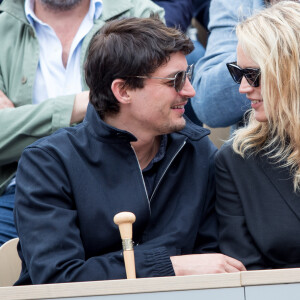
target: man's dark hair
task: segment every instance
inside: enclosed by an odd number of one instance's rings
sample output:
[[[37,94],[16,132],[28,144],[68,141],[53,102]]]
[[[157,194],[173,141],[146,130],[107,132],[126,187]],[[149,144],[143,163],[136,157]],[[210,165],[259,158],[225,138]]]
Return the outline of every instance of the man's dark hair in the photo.
[[[194,48],[192,41],[186,35],[174,28],[167,28],[164,23],[155,16],[148,18],[131,18],[111,21],[104,25],[102,29],[94,36],[90,44],[85,68],[85,72],[86,81],[90,89],[90,101],[102,118],[106,114],[114,114],[119,112],[119,103],[112,92],[111,87],[112,81],[118,78],[126,80],[124,86],[134,89],[144,87],[144,79],[136,78],[130,76],[148,76],[156,71],[156,69],[169,61],[171,54],[181,52],[185,55],[189,54]]]

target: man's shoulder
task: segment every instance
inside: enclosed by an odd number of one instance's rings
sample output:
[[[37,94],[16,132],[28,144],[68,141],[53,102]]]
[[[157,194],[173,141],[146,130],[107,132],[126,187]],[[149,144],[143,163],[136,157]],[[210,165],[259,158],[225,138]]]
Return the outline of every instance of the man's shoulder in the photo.
[[[108,20],[112,18],[119,17],[149,17],[152,12],[157,13],[163,18],[164,14],[164,10],[153,2],[149,0],[121,0],[117,1],[103,0],[103,10],[102,17],[104,20]]]
[[[225,156],[226,158],[226,156],[234,154],[234,152],[232,146],[232,140],[230,139],[231,140],[226,141],[220,148],[218,152],[217,157],[221,157]]]
[[[1,21],[12,17],[15,19],[21,20],[22,21],[26,21],[26,18],[24,8],[24,0],[16,0],[14,1],[8,0],[4,1],[3,1],[0,6],[0,19]]]
[[[18,0],[20,1],[5,1],[1,3],[0,8],[0,29],[1,43],[1,47],[5,45],[10,41],[14,44],[16,38],[20,39],[21,34],[20,33],[23,29],[24,25],[28,25],[24,10],[24,1]]]
[[[233,146],[233,141],[234,140],[230,139],[222,145],[222,146],[219,150],[216,156],[216,163],[219,164],[223,164],[235,166],[240,166],[246,162],[247,162],[248,159],[244,158],[239,154],[234,151]]]
[[[153,10],[154,11],[164,11],[164,10],[161,6],[157,5],[154,1],[148,0],[128,0],[133,3],[134,6],[139,5],[141,6],[142,4],[145,8],[149,8]]]
[[[49,152],[63,152],[67,150],[70,146],[72,144],[71,140],[80,139],[79,135],[82,127],[83,127],[83,123],[81,123],[75,126],[63,128],[59,129],[50,135],[41,138],[36,141],[25,148],[26,151],[30,151],[32,149],[38,150],[36,149],[43,150]]]

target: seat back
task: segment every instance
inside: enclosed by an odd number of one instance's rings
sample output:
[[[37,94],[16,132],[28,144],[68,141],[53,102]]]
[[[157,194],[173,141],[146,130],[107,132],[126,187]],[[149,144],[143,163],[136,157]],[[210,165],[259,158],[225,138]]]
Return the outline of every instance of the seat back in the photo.
[[[18,279],[20,275],[21,271],[21,260],[19,257],[17,250],[17,245],[19,240],[18,238],[14,238],[14,239],[8,241],[0,247],[0,287],[8,286],[12,286]]]

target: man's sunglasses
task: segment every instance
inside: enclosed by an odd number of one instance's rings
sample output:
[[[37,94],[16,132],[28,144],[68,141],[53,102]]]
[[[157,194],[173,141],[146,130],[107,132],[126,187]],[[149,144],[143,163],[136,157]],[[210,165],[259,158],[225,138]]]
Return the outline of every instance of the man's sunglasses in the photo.
[[[142,76],[131,76],[133,77],[147,79],[164,79],[173,81],[173,86],[177,92],[180,92],[183,88],[185,84],[186,78],[188,78],[191,83],[192,80],[194,68],[194,65],[189,65],[186,71],[179,71],[178,74],[177,72],[173,78],[167,77],[160,77]]]
[[[233,63],[228,63],[226,64],[230,74],[235,82],[239,84],[241,84],[242,78],[244,76],[251,87],[258,87],[260,83],[260,76],[261,72],[259,68],[247,68],[243,69],[238,66],[236,62],[231,62]]]

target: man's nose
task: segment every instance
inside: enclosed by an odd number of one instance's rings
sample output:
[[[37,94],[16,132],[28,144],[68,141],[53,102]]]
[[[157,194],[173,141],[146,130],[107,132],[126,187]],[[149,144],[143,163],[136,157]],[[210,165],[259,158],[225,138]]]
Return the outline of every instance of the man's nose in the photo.
[[[187,77],[184,85],[181,91],[179,91],[179,94],[184,97],[189,98],[190,98],[194,97],[196,93],[189,79]]]

